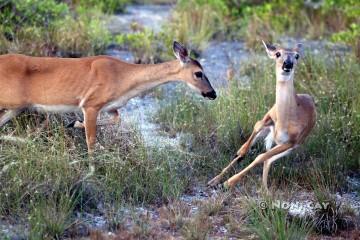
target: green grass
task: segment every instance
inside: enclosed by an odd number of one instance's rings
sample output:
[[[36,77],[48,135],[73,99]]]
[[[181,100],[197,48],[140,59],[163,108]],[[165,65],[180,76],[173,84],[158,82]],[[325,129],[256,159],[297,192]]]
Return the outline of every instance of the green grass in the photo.
[[[32,116],[22,116],[1,131],[1,135],[12,133],[26,140],[22,142],[13,142],[3,141],[0,146],[0,180],[2,184],[0,191],[0,217],[22,217],[29,220],[30,228],[30,235],[35,238],[60,238],[64,233],[74,222],[75,212],[82,211],[88,212],[97,211],[97,206],[100,202],[109,209],[113,206],[121,206],[125,204],[147,204],[166,201],[178,197],[187,186],[191,178],[192,172],[189,164],[192,160],[193,156],[185,154],[176,150],[145,147],[143,140],[134,126],[130,129],[130,133],[111,134],[112,130],[98,134],[98,140],[105,150],[98,150],[92,158],[88,158],[82,132],[65,129],[59,120],[53,119],[49,129],[36,130],[38,126],[34,123],[38,120]]]
[[[312,229],[312,222],[309,220],[291,218],[287,211],[287,210],[276,207],[276,204],[269,198],[264,201],[268,207],[264,209],[260,207],[257,203],[250,200],[249,199],[247,208],[249,212],[248,221],[248,226],[259,238],[263,240],[274,239],[284,240],[289,239],[306,239],[309,235]]]

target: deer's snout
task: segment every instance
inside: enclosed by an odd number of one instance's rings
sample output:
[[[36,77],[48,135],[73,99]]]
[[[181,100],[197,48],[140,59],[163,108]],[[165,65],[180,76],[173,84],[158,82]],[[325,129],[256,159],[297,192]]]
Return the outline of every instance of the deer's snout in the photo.
[[[202,93],[202,96],[208,98],[212,100],[216,99],[217,96],[215,91],[213,90],[211,91],[206,93]]]
[[[293,66],[293,62],[291,60],[288,60],[284,61],[282,68],[282,70],[286,72],[290,72],[292,70]]]

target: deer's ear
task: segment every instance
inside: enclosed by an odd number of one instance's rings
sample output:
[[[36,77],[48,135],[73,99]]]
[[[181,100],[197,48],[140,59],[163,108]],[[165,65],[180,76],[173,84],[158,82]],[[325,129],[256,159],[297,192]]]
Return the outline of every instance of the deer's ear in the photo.
[[[269,57],[269,58],[274,59],[276,58],[276,54],[277,50],[276,46],[269,44],[268,44],[263,41],[262,42],[263,44]]]
[[[184,46],[179,43],[175,41],[174,40],[173,46],[173,50],[175,57],[181,61],[181,63],[185,64],[185,63],[189,62],[190,59],[188,54],[188,50]]]

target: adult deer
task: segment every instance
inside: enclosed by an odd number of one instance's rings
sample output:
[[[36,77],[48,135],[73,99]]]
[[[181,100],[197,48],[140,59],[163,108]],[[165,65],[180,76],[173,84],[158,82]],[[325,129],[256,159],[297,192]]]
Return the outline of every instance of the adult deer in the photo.
[[[294,75],[295,67],[299,60],[301,52],[302,45],[298,44],[294,49],[286,49],[263,43],[268,55],[272,59],[276,60],[276,101],[274,106],[265,115],[262,120],[258,121],[255,125],[252,133],[248,140],[244,143],[238,151],[236,156],[227,167],[223,169],[221,173],[207,183],[212,187],[218,184],[226,173],[238,160],[243,159],[249,149],[256,141],[259,137],[267,135],[265,142],[267,152],[258,155],[253,162],[239,173],[234,175],[223,184],[227,188],[233,188],[245,174],[251,169],[260,163],[264,163],[262,181],[265,188],[268,192],[267,180],[269,169],[272,163],[276,160],[287,155],[301,144],[308,135],[314,126],[316,121],[316,114],[315,105],[312,97],[306,94],[296,94],[294,87]],[[275,141],[276,146],[272,147]]]
[[[177,42],[173,42],[173,50],[177,59],[159,64],[132,64],[107,56],[100,56],[81,58],[56,58],[32,57],[15,54],[11,54],[0,56],[0,127],[27,108],[52,112],[69,112],[82,110],[84,117],[84,124],[88,151],[92,153],[96,137],[96,125],[97,117],[100,112],[107,112],[118,118],[118,109],[130,99],[161,84],[173,81],[183,81],[207,98],[216,99],[216,94],[205,74],[199,62],[189,57],[187,49]]]

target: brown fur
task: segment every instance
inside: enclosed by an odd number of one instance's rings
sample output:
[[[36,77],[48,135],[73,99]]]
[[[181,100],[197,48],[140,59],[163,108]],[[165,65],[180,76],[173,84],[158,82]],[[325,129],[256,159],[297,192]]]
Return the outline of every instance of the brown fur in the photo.
[[[127,63],[108,56],[98,56],[74,59],[70,58],[31,57],[17,54],[0,55],[0,87],[1,91],[0,98],[0,126],[4,124],[19,113],[21,109],[30,108],[40,106],[46,109],[78,108],[84,112],[84,124],[88,149],[92,151],[96,136],[96,120],[100,111],[113,113],[131,98],[158,85],[171,81],[183,81],[191,85],[201,93],[206,93],[214,91],[207,79],[198,79],[194,78],[194,72],[203,70],[198,62],[188,60],[184,63],[184,59],[180,59],[158,64],[146,65]],[[177,43],[177,48],[187,53],[186,49],[181,45]],[[187,55],[181,57],[187,58]]]
[[[267,191],[267,178],[270,166],[273,161],[290,153],[295,148],[304,141],[314,127],[316,120],[316,113],[314,101],[308,94],[295,94],[293,79],[294,69],[289,73],[288,77],[284,77],[282,68],[286,59],[290,59],[295,65],[297,62],[296,55],[300,50],[297,48],[291,50],[278,48],[271,46],[265,46],[270,57],[276,60],[276,73],[277,77],[276,90],[276,103],[265,115],[262,120],[258,121],[255,125],[252,133],[248,140],[241,146],[237,153],[237,157],[218,175],[207,183],[211,186],[217,185],[229,169],[240,159],[244,157],[255,140],[257,135],[271,127],[275,128],[274,129],[273,139],[277,146],[270,149],[265,153],[261,154],[247,167],[239,173],[233,176],[225,182],[225,186],[230,188],[234,187],[239,180],[252,168],[260,163],[264,163],[263,176],[263,185]],[[276,57],[277,52],[281,53],[281,57]]]

